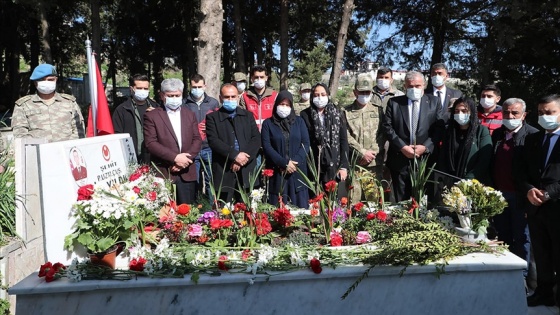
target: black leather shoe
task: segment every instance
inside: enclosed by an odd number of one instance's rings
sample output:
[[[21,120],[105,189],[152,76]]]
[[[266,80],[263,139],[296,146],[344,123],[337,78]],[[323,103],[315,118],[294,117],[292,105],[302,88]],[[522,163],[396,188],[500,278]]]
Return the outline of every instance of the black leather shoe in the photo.
[[[555,305],[555,301],[553,296],[547,296],[539,295],[538,293],[534,293],[534,294],[528,297],[527,298],[527,303],[529,307],[532,307],[542,305],[549,306],[553,306]]]

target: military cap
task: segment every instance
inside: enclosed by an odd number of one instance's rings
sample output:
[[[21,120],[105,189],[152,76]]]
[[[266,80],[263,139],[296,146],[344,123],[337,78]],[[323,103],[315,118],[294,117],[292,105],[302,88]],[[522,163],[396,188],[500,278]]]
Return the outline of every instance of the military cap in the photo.
[[[42,64],[40,65],[39,65],[34,69],[30,78],[33,81],[41,79],[47,76],[57,76],[56,68],[52,65],[48,64]]]
[[[311,88],[311,84],[309,83],[302,83],[300,86],[300,91],[305,90],[310,90]]]
[[[359,91],[371,91],[373,88],[373,80],[369,74],[359,74],[357,79],[356,80],[355,85],[355,89]]]
[[[233,76],[234,81],[247,81],[246,76],[244,73],[240,72],[235,72]]]

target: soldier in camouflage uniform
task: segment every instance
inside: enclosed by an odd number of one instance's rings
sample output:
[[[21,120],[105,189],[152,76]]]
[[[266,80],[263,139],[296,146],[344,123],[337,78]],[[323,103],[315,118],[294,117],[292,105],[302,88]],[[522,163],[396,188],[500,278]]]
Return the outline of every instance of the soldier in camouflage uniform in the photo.
[[[383,107],[379,104],[372,104],[372,98],[373,80],[369,74],[360,74],[356,80],[354,92],[356,99],[352,104],[345,107],[345,112],[347,124],[348,141],[352,158],[355,159],[357,164],[376,174],[376,178],[380,180],[383,174],[384,150],[385,137],[381,129],[381,124],[383,113]],[[353,202],[363,200],[361,187],[358,179],[354,176],[352,185],[354,188],[351,196]]]
[[[311,84],[309,83],[302,83],[300,86],[300,99],[299,103],[295,103],[294,106],[294,110],[296,115],[299,115],[301,111],[305,109],[310,106],[310,101]]]
[[[82,138],[85,136],[85,131],[83,118],[80,109],[73,96],[55,92],[56,86],[57,74],[54,66],[47,64],[41,64],[35,68],[29,80],[34,81],[37,93],[33,95],[28,95],[17,100],[15,104],[12,121],[13,134],[15,138],[23,138],[27,137],[38,138],[43,138],[51,142],[61,141]]]

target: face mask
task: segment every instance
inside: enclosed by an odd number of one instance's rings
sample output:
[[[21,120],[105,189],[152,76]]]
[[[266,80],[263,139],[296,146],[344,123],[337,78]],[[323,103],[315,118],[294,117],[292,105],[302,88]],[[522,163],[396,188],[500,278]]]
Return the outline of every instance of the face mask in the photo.
[[[182,102],[182,98],[178,96],[179,97],[167,97],[166,95],[166,100],[165,105],[166,107],[172,110],[175,110],[181,106]]]
[[[199,99],[204,93],[204,89],[202,88],[192,88],[191,90],[191,94],[192,94],[194,98]]]
[[[370,102],[372,95],[370,94],[366,95],[358,95],[357,100],[360,104],[364,105]]]
[[[463,126],[470,122],[470,114],[454,114],[454,119],[459,125]]]
[[[416,88],[408,88],[406,93],[407,97],[413,101],[417,101],[421,99],[422,95],[422,89]]]
[[[54,92],[56,88],[56,82],[54,81],[39,81],[37,82],[37,86],[36,88],[39,93],[44,94],[50,94]]]
[[[149,91],[147,90],[134,90],[134,99],[138,100],[139,101],[145,101],[147,98],[149,94]]]
[[[304,101],[308,101],[310,98],[310,93],[308,92],[306,93],[302,93],[301,95],[301,99]]]
[[[488,109],[494,106],[494,98],[481,98],[480,101],[480,105],[484,108]]]
[[[259,80],[255,80],[253,83],[255,87],[255,88],[260,89],[264,88],[265,86],[265,80],[263,80],[257,79]]]
[[[514,130],[519,127],[522,123],[522,120],[520,119],[503,119],[502,122],[506,129],[510,130]]]
[[[276,107],[278,108],[277,109],[276,111],[277,115],[281,118],[285,118],[288,117],[291,112],[291,108],[290,106],[280,105]]]
[[[235,100],[223,100],[223,107],[226,111],[231,112],[233,112],[237,107],[237,101]]]
[[[321,96],[319,97],[314,97],[313,100],[313,104],[318,108],[325,108],[328,103],[328,97],[326,96]]]
[[[431,77],[432,84],[436,87],[440,87],[444,84],[444,80],[443,76],[437,75]]]
[[[236,85],[239,92],[243,92],[244,91],[246,87],[246,83],[244,82],[237,82]]]
[[[538,122],[541,127],[542,127],[546,130],[553,130],[557,129],[560,125],[557,121],[558,120],[558,116],[548,115],[543,115],[538,117]]]
[[[390,80],[388,79],[377,79],[377,87],[381,90],[383,91],[389,89],[390,87]]]

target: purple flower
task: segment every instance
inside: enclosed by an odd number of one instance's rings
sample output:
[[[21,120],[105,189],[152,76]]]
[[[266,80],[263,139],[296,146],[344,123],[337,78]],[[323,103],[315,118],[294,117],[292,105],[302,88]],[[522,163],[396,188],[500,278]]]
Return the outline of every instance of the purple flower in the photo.
[[[200,223],[208,224],[212,218],[213,218],[217,215],[215,213],[210,211],[211,212],[205,212],[202,216],[198,218],[197,222]]]
[[[333,222],[342,223],[346,221],[347,220],[347,216],[345,210],[339,207],[338,207],[333,210],[332,218]]]

